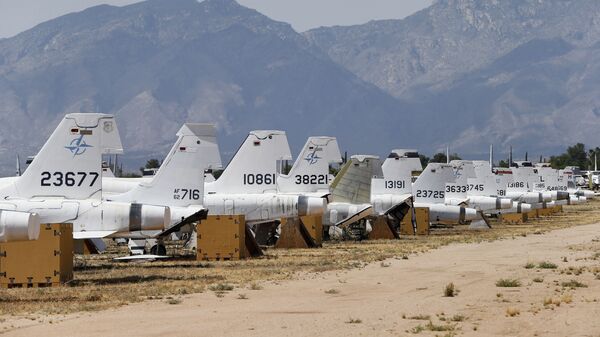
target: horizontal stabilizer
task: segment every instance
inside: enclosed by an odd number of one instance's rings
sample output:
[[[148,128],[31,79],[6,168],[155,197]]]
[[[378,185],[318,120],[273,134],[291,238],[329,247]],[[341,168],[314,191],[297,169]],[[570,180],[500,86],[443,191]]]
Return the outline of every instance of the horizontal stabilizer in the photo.
[[[371,194],[371,181],[374,176],[381,175],[381,164],[378,157],[365,155],[357,156],[355,155],[345,164],[335,178],[331,185],[332,199],[333,202],[343,202],[356,204],[359,203],[369,203]]]
[[[115,258],[112,260],[125,262],[128,261],[152,261],[162,259],[166,259],[170,258],[167,256],[153,255],[147,254],[149,255],[134,255]]]

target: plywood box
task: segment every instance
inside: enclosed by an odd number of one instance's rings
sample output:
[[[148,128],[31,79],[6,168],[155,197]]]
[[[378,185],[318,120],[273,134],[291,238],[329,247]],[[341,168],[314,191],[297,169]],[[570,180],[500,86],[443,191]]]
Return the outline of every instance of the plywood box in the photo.
[[[398,234],[394,232],[386,220],[385,216],[378,216],[371,222],[372,230],[369,234],[369,240],[379,240],[383,239],[390,240],[397,238]]]
[[[304,226],[307,231],[310,235],[314,242],[317,247],[321,247],[323,240],[323,229],[322,218],[321,214],[316,216],[306,216],[300,217],[301,222]]]
[[[429,235],[430,227],[429,209],[425,207],[417,207],[416,209],[415,207],[415,212],[417,228],[417,235]]]
[[[295,217],[288,218],[280,218],[280,236],[275,244],[275,248],[315,248],[319,246],[315,240],[309,229],[311,221],[306,219],[309,224],[308,227],[302,219]]]
[[[204,220],[197,225],[197,260],[238,260],[246,257],[246,232],[245,217],[242,215],[210,215]]]
[[[541,209],[536,209],[538,217],[545,217],[549,216],[553,214],[553,208],[545,208]]]
[[[42,224],[38,240],[31,241],[6,243],[0,244],[0,284],[4,287],[33,287],[52,286],[67,282],[73,279],[73,240],[71,224]]]
[[[538,218],[539,216],[537,210],[538,209],[533,209],[535,210],[531,210],[531,211],[526,213],[527,217],[527,219],[529,219]]]
[[[403,218],[400,225],[400,235],[428,235],[430,228],[429,209],[426,207],[415,207],[414,210],[414,217],[416,225],[416,233],[412,222],[413,217],[413,213],[412,211]]]
[[[503,223],[508,224],[522,224],[526,222],[527,220],[527,214],[525,213],[505,213],[500,215],[500,219]]]

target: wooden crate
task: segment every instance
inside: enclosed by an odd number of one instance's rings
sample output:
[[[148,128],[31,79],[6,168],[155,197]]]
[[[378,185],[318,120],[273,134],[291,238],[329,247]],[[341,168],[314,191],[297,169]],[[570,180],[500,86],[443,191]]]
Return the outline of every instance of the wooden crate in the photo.
[[[238,260],[246,257],[245,240],[246,232],[245,217],[242,215],[209,215],[206,219],[201,221],[196,227],[197,237],[197,260]]]
[[[386,216],[378,216],[371,222],[372,230],[369,234],[369,240],[380,240],[384,239],[386,240],[390,240],[398,238],[398,234],[392,229],[387,221]]]
[[[502,213],[504,214],[500,214],[500,221],[506,224],[522,224],[526,222],[527,220],[527,214],[525,213]]]
[[[553,208],[543,208],[541,209],[537,209],[537,216],[540,217],[544,217],[551,216],[553,213]]]
[[[414,210],[414,217],[416,221],[416,233],[413,227],[412,219],[413,221],[413,213],[412,211],[403,218],[400,225],[400,235],[428,235],[430,230],[429,208],[425,207],[415,207]]]
[[[538,209],[533,209],[535,210],[531,210],[531,211],[526,213],[527,217],[527,219],[531,219],[538,218],[539,216],[537,210]]]
[[[415,207],[415,212],[417,228],[417,235],[429,235],[430,231],[430,226],[429,209],[425,207],[417,207],[416,209]]]
[[[4,243],[0,245],[0,285],[5,288],[26,287],[41,287],[54,286],[73,280],[73,247],[72,224],[41,224],[39,239],[34,241]]]
[[[314,248],[319,247],[311,232],[300,218],[294,217],[280,219],[280,236],[275,244],[275,248]]]
[[[304,226],[307,231],[310,235],[314,242],[317,247],[321,247],[323,240],[323,230],[322,217],[320,214],[315,216],[306,216],[300,217],[300,221]]]

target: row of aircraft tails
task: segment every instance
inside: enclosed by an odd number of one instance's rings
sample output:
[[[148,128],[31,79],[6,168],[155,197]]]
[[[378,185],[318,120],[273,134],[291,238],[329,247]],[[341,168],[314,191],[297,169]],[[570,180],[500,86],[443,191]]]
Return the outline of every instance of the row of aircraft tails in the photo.
[[[185,123],[176,135],[177,139],[154,176],[139,178],[118,178],[102,165],[102,155],[107,154],[122,154],[123,150],[116,122],[112,115],[92,113],[67,114],[21,176],[0,178],[0,242],[37,239],[41,223],[73,223],[74,239],[126,238],[134,241],[152,239],[152,253],[165,254],[163,240],[175,236],[188,239],[193,246],[193,225],[209,214],[231,215],[242,214],[254,233],[264,233],[263,227],[276,229],[267,231],[267,241],[277,237],[276,225],[282,217],[321,216],[328,234],[337,238],[361,238],[369,234],[372,221],[382,217],[395,228],[414,207],[429,208],[431,222],[469,224],[474,227],[485,225],[489,214],[527,212],[533,209],[582,202],[595,195],[591,192],[577,187],[572,172],[519,161],[517,167],[495,169],[489,161],[452,161],[446,164],[432,163],[423,168],[416,150],[393,150],[385,160],[369,155],[355,155],[342,165],[335,178],[329,172],[330,164],[343,164],[337,140],[332,137],[310,137],[287,174],[280,173],[281,163],[292,159],[285,132],[273,130],[251,131],[218,179],[206,173],[222,167],[215,127],[209,124]]]

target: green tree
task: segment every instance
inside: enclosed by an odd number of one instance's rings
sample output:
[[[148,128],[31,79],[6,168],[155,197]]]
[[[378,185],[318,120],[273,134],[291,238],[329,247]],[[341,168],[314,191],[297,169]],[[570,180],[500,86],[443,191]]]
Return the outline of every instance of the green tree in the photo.
[[[212,171],[212,174],[215,179],[215,180],[219,178],[222,174],[224,170],[222,169],[217,169]]]
[[[595,169],[596,164],[596,160],[600,160],[600,148],[596,147],[595,149],[589,149],[588,152],[588,163],[587,168],[591,170]],[[587,167],[582,167],[580,168],[584,169]]]
[[[508,168],[509,166],[508,160],[500,160],[498,164],[499,167]]]
[[[447,158],[445,153],[442,153],[441,152],[434,154],[434,155],[430,161],[430,162],[437,163],[445,163],[447,162]],[[453,153],[455,154],[450,154],[450,161],[455,160],[461,160],[457,153]]]
[[[157,159],[150,159],[146,162],[145,167],[147,169],[159,168],[161,164],[159,160]]]
[[[419,158],[421,163],[421,165],[424,169],[430,161],[430,158],[422,154],[419,154]]]
[[[329,174],[334,175],[332,176],[336,176],[338,174],[341,167],[342,166],[334,166],[330,165],[329,168]]]
[[[556,169],[562,169],[567,166],[577,166],[583,169],[589,166],[588,155],[585,149],[585,145],[581,143],[578,143],[573,146],[568,147],[566,152],[560,155],[556,156],[550,156],[550,162],[551,166]]]
[[[445,163],[447,162],[447,158],[445,154],[440,152],[441,153],[438,153],[434,154],[430,161],[430,162],[435,163]]]

